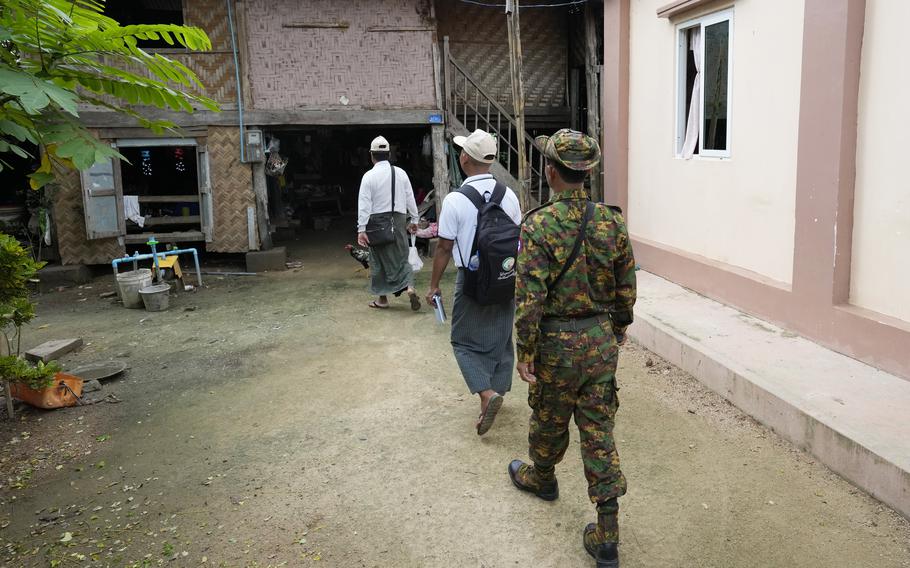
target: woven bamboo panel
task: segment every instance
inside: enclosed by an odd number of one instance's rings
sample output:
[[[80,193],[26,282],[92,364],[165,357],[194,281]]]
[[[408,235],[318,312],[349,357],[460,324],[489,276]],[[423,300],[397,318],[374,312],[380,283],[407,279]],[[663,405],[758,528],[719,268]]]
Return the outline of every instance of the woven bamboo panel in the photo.
[[[226,3],[222,0],[184,0],[184,24],[201,28],[206,32],[212,43],[213,51],[227,51],[232,49]]]
[[[433,25],[427,19],[427,0],[247,0],[245,17],[250,56],[249,70],[254,106],[259,109],[330,108],[436,108],[433,56]],[[326,28],[305,27],[315,23],[337,23],[342,27]]]
[[[205,246],[208,251],[230,253],[245,252],[249,251],[247,207],[255,206],[255,197],[252,187],[252,174],[250,166],[239,161],[239,129],[224,127],[210,127],[206,144],[209,156],[214,218],[213,241]]]
[[[437,2],[438,37],[449,36],[451,56],[501,104],[511,107],[511,93],[507,28],[506,17],[502,10],[456,2]],[[566,88],[568,45],[566,11],[559,9],[529,9],[522,11],[520,20],[523,62],[523,75],[526,107],[561,107],[566,105]]]
[[[57,174],[59,183],[52,187],[52,212],[61,263],[66,265],[77,264],[109,264],[113,259],[124,255],[126,249],[118,243],[117,238],[88,240],[84,218],[83,199],[80,174],[74,170]]]
[[[236,103],[236,81],[232,48],[225,2],[218,0],[185,0],[185,24],[203,29],[212,41],[212,50],[207,52],[190,52],[174,49],[164,50],[163,55],[180,62],[196,73],[203,85],[202,89],[171,83],[174,89],[207,96],[219,102]],[[142,76],[149,76],[147,69],[137,66],[128,66],[127,70]],[[101,97],[109,103],[122,104],[109,97]]]

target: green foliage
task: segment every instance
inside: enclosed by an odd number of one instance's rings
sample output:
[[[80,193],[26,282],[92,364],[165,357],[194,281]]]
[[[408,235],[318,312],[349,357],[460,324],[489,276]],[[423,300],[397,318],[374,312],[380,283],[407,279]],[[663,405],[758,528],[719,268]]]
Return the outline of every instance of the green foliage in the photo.
[[[39,146],[42,151],[41,166],[30,176],[32,188],[39,188],[54,179],[53,163],[84,169],[101,160],[122,156],[109,146],[95,138],[78,121],[80,107],[87,105],[104,108],[133,117],[142,126],[159,133],[174,126],[170,121],[148,121],[129,105],[145,105],[192,113],[196,108],[219,109],[214,101],[189,91],[202,86],[196,75],[180,62],[160,54],[148,52],[137,46],[140,40],[163,40],[169,45],[195,51],[211,50],[211,42],[203,30],[193,27],[163,24],[121,26],[114,20],[103,15],[104,0],[0,0],[0,170],[9,166],[1,158],[6,152],[29,158],[26,143]]]
[[[30,301],[28,283],[45,263],[35,261],[24,247],[12,236],[0,233],[0,333],[5,341],[7,355],[0,357],[0,379],[11,382],[27,383],[32,388],[40,389],[50,385],[55,374],[61,368],[54,362],[46,364],[39,362],[35,367],[19,357],[21,342],[22,327],[35,317],[35,305]]]
[[[26,249],[12,236],[0,233],[0,330],[11,324],[18,327],[27,323],[34,317],[34,307],[28,299],[29,294],[28,283],[45,263],[35,261]]]
[[[40,361],[34,366],[31,365],[23,359],[14,355],[0,357],[0,376],[5,380],[12,382],[23,383],[34,389],[38,390],[50,386],[56,373],[61,371],[61,367],[55,362],[50,362],[46,364]]]

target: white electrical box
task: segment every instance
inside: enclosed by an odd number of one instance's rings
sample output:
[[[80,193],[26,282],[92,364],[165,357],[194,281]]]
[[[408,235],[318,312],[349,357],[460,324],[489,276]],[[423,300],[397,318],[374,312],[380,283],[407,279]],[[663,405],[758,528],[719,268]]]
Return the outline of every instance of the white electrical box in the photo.
[[[247,130],[245,133],[246,137],[245,144],[245,157],[247,162],[263,162],[264,160],[263,135],[261,130]]]

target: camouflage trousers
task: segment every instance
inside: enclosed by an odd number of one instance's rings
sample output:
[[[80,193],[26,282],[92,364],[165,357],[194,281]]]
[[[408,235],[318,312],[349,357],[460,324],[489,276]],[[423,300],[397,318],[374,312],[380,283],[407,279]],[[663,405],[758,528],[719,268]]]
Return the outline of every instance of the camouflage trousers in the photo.
[[[537,383],[529,386],[529,405],[532,410],[529,432],[530,457],[535,464],[546,467],[554,466],[562,460],[569,445],[569,422],[573,416],[579,430],[582,459],[591,501],[598,504],[626,493],[626,481],[621,471],[613,434],[615,415],[619,405],[615,375],[618,355],[618,348],[609,322],[595,326],[587,331],[543,333],[541,337],[535,368]]]

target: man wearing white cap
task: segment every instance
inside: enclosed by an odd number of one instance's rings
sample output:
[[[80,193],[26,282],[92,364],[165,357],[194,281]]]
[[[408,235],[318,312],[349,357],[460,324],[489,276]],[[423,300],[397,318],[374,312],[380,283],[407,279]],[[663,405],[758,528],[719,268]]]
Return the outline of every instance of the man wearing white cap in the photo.
[[[373,168],[364,174],[360,188],[358,202],[358,244],[370,248],[371,293],[379,297],[368,305],[377,309],[389,309],[388,294],[398,296],[407,290],[412,310],[420,310],[420,303],[413,286],[413,273],[408,260],[408,242],[407,231],[415,232],[419,216],[412,187],[405,171],[390,164],[390,144],[384,137],[380,136],[372,141],[370,148]]]
[[[489,430],[503,402],[503,395],[511,389],[514,359],[512,336],[514,313],[514,295],[500,303],[487,304],[474,297],[466,286],[478,268],[478,251],[475,245],[479,209],[498,202],[497,213],[508,226],[508,219],[515,223],[515,243],[517,247],[517,227],[522,220],[518,198],[512,190],[498,183],[489,172],[498,152],[496,138],[479,128],[466,137],[457,135],[452,141],[461,148],[459,164],[467,177],[461,189],[446,196],[439,217],[438,232],[439,240],[434,258],[433,269],[427,301],[432,304],[434,295],[440,294],[440,280],[451,258],[459,270],[456,279],[452,315],[451,344],[464,379],[471,393],[480,395],[481,414],[475,425],[479,436]],[[514,257],[511,262],[503,262],[503,267],[511,271],[514,264]]]

